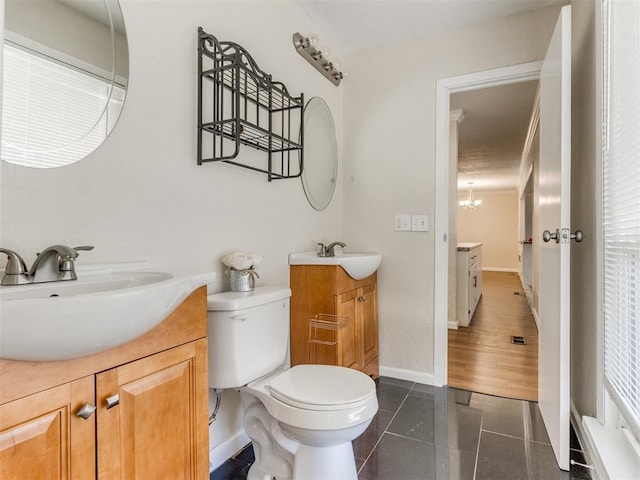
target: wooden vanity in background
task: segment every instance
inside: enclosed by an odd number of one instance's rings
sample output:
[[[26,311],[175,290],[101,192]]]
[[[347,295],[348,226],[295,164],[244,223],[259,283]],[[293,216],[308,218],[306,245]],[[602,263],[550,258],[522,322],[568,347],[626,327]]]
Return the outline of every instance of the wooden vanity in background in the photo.
[[[290,265],[290,282],[292,293],[290,323],[291,345],[291,365],[314,363],[319,364],[337,365],[357,369],[375,378],[379,377],[378,343],[377,273],[361,280],[354,280],[339,265]],[[317,322],[316,315],[322,314],[324,321]],[[332,318],[335,324],[332,328]]]
[[[206,287],[200,287],[176,308],[172,314],[149,332],[126,344],[94,355],[66,361],[48,362],[25,362],[0,360],[0,473],[1,478],[40,479],[76,479],[156,478],[209,479],[207,313]]]

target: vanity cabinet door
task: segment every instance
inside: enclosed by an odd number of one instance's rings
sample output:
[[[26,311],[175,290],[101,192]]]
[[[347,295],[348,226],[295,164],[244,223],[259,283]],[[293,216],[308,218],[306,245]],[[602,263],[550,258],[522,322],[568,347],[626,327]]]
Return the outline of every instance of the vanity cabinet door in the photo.
[[[208,431],[207,344],[205,338],[120,366],[97,375],[96,386],[98,405],[98,478],[108,480],[116,478],[147,479],[169,478],[174,479],[208,479]]]
[[[96,417],[93,413],[86,419],[76,415],[85,403],[94,404],[94,375],[69,382],[5,404],[0,407],[0,477],[15,479],[95,479],[95,441]]]
[[[359,289],[359,307],[362,326],[363,366],[367,365],[378,357],[378,325],[377,302],[377,294],[376,283],[366,286]]]
[[[349,318],[348,326],[340,330],[338,355],[339,359],[338,365],[365,371],[365,373],[377,376],[377,365],[368,365],[378,358],[378,332],[376,283],[374,283],[342,294],[337,296],[337,315]]]
[[[359,313],[358,302],[359,298],[357,289],[336,296],[336,312],[338,316],[348,318],[347,325],[338,330],[337,353],[337,365],[357,369],[361,369],[363,365],[362,360],[362,352],[360,339],[361,335],[361,324],[358,313]]]

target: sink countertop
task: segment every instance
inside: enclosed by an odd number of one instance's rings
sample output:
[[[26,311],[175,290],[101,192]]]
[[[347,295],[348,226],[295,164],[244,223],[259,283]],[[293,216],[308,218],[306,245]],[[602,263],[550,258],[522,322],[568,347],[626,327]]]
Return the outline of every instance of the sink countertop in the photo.
[[[473,249],[478,248],[482,246],[482,243],[458,243],[457,246],[457,250],[460,251],[469,251]]]

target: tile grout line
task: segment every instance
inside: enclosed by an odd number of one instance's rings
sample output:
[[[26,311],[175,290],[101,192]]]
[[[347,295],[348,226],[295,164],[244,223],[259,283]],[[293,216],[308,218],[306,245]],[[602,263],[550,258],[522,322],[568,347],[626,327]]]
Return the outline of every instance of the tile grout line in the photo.
[[[405,439],[414,441],[420,443],[426,444],[434,446],[436,446],[441,445],[435,442],[431,442],[412,437],[411,437],[393,432],[392,432],[387,431],[383,432],[393,436]]]
[[[478,445],[476,451],[476,456],[474,465],[473,480],[476,480],[477,470],[479,459],[479,452],[481,440],[483,429],[482,427],[484,422],[484,411],[483,411],[480,424],[480,428],[478,440]]]
[[[510,438],[522,440],[526,442],[529,442],[547,446],[552,446],[550,445],[552,444],[541,441],[532,439],[528,439],[521,437],[516,436],[502,433],[500,432],[496,432],[489,430],[484,430],[485,432]]]
[[[415,384],[414,381],[412,385],[408,390],[403,400],[397,409],[389,422],[380,436],[364,461],[361,467],[357,473],[359,474],[362,470],[380,442],[385,433],[387,433],[387,430],[397,415],[400,409],[404,404],[409,395],[409,393]]]

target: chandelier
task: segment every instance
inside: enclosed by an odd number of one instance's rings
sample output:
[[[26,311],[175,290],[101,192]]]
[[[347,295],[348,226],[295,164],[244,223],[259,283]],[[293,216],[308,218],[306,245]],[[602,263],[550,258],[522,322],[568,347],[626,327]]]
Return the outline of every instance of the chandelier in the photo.
[[[467,194],[467,198],[458,202],[460,207],[467,209],[477,209],[481,206],[482,200],[475,200],[473,194],[472,188],[473,182],[468,182],[469,186],[468,192]]]

